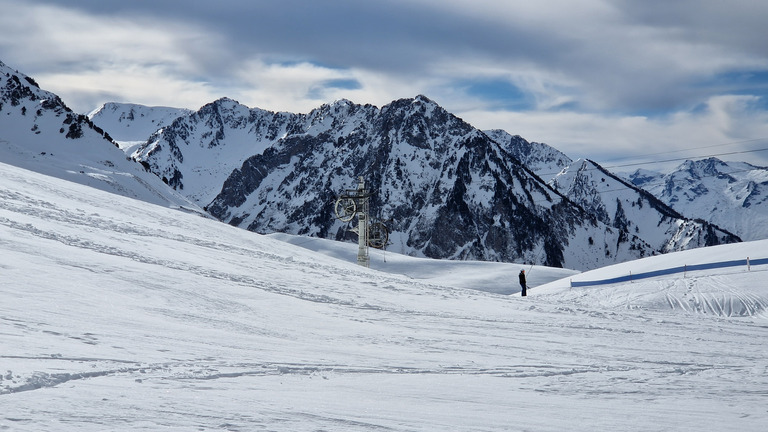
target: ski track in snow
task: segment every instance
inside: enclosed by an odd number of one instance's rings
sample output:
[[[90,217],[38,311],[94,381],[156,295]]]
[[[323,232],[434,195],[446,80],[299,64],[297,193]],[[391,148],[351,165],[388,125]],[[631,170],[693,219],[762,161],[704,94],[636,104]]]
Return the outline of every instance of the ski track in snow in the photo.
[[[708,430],[730,428],[760,431],[768,418],[768,352],[765,346],[765,297],[733,286],[743,275],[710,275],[646,281],[629,290],[625,286],[540,293],[534,288],[528,298],[467,290],[366,269],[192,215],[117,198],[10,169],[3,171],[0,192],[0,248],[4,249],[2,293],[5,299],[0,305],[0,430],[336,430],[347,431],[510,430]]]

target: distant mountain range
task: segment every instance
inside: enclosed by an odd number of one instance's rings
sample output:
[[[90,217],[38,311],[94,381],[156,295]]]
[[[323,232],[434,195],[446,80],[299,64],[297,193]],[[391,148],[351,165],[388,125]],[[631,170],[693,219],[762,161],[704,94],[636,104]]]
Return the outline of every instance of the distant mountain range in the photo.
[[[566,186],[564,176],[549,184],[537,174],[566,172],[573,163],[566,155],[544,144],[530,142],[502,131],[479,131],[424,96],[396,101],[380,108],[344,100],[323,106],[306,114],[278,113],[248,108],[226,97],[201,108],[198,112],[180,117],[150,137],[132,156],[222,221],[260,233],[283,232],[339,239],[351,238],[346,224],[335,219],[332,209],[335,195],[355,186],[357,177],[364,176],[374,194],[372,205],[380,219],[389,220],[391,249],[406,254],[439,258],[494,260],[528,262],[582,269],[659,253],[733,241],[739,238],[704,221],[689,220],[643,191],[624,181],[624,190],[602,206],[588,205],[580,196],[590,194],[601,197],[600,182],[581,181]],[[605,173],[617,185],[623,180]]]
[[[109,103],[86,116],[73,113],[54,95],[40,90],[33,80],[2,65],[0,112],[0,154],[2,161],[51,172],[45,165],[65,158],[76,169],[61,169],[60,176],[87,183],[117,184],[115,179],[135,179],[111,190],[155,203],[201,209],[224,222],[260,233],[283,232],[342,240],[354,238],[348,224],[337,219],[332,208],[337,195],[356,186],[358,177],[363,177],[372,193],[371,212],[390,227],[390,250],[417,256],[448,259],[470,259],[532,263],[585,270],[658,253],[739,241],[740,231],[719,228],[724,222],[673,208],[677,202],[641,185],[657,183],[650,173],[636,173],[629,182],[588,161],[574,161],[546,144],[530,142],[501,130],[480,131],[423,96],[395,101],[380,108],[343,100],[322,106],[306,114],[282,113],[247,107],[225,97],[196,110]],[[765,168],[754,167],[750,197],[739,207],[751,212],[738,229],[753,229],[749,222],[764,223]],[[151,185],[152,197],[146,197],[145,191],[131,183]],[[86,168],[100,164],[101,178]],[[53,150],[56,156],[43,162],[37,159]],[[721,205],[724,214],[734,210]],[[100,180],[86,182],[81,176]],[[95,157],[101,151],[110,156]]]
[[[731,232],[736,233],[745,241],[768,238],[768,168],[755,166],[744,162],[726,162],[713,157],[707,159],[684,162],[671,172],[659,173],[646,170],[638,170],[629,176],[633,184],[648,191],[670,206],[689,216],[710,221]]]

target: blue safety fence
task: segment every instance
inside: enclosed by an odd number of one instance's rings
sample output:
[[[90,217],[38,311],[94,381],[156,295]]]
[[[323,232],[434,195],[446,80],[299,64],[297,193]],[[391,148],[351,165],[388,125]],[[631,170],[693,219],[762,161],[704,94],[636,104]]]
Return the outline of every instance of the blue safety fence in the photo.
[[[768,258],[754,259],[747,258],[745,259],[701,264],[687,265],[664,269],[633,274],[612,278],[608,279],[588,281],[571,281],[571,287],[578,287],[611,284],[625,282],[630,282],[636,280],[692,271],[713,269],[731,267],[748,266],[746,267],[768,264]]]

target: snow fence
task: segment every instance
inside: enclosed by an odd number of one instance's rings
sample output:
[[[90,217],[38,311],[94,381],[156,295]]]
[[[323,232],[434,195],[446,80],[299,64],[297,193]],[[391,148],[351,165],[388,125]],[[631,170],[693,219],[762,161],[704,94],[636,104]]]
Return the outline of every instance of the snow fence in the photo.
[[[570,281],[571,287],[579,287],[599,285],[605,285],[624,282],[631,282],[637,280],[679,273],[684,273],[692,271],[745,266],[750,270],[751,266],[755,266],[768,264],[768,258],[752,259],[748,257],[745,259],[735,260],[701,264],[687,265],[633,274],[631,271],[628,275],[599,280],[585,281]]]

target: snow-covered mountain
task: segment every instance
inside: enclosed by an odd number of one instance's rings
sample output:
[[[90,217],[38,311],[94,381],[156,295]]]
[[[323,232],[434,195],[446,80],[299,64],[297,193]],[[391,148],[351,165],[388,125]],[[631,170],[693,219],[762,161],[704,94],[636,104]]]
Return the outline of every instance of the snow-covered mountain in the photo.
[[[676,198],[664,203],[659,189],[648,192],[637,187],[592,161],[586,160],[574,161],[560,151],[542,143],[529,142],[522,137],[514,136],[502,130],[484,131],[499,143],[503,143],[510,152],[554,188],[606,224],[613,227],[620,227],[636,236],[633,241],[645,242],[653,249],[667,252],[705,246],[710,239],[719,237],[724,242],[737,241],[731,232],[738,236],[744,231],[736,231],[733,216],[717,217],[728,213],[711,213],[718,208],[707,203],[699,210],[685,206],[675,207]],[[644,182],[660,183],[657,177],[661,174],[638,170],[632,178],[638,187]],[[741,214],[743,218],[768,220],[768,208],[761,208],[753,210],[751,215]],[[748,239],[760,239],[768,237],[768,228],[764,225],[757,230],[757,236]],[[754,191],[753,195],[760,196],[759,185],[752,184],[745,187]],[[699,174],[694,173],[688,181],[699,178]],[[714,222],[716,226],[703,222]],[[681,176],[685,178],[690,172]]]
[[[513,135],[501,129],[493,129],[484,131],[487,135],[500,144],[515,157],[522,162],[524,166],[531,170],[543,179],[547,181],[562,170],[571,165],[572,159],[558,150],[544,143],[530,142],[526,140],[518,135]]]
[[[247,158],[261,153],[291,131],[298,129],[303,115],[270,112],[258,109],[251,109],[229,98],[223,98],[204,106],[199,110],[178,118],[149,137],[145,143],[133,153],[134,159],[142,162],[170,185],[202,206],[208,205],[220,193],[222,186],[231,173],[240,167]]]
[[[489,130],[485,133],[503,145],[526,166],[562,193],[611,226],[615,226],[615,214],[616,202],[607,202],[617,199],[625,202],[655,201],[652,208],[657,210],[657,215],[627,215],[629,224],[648,224],[649,220],[656,220],[667,215],[674,215],[654,228],[649,225],[652,231],[666,232],[667,236],[652,235],[654,245],[663,240],[667,242],[662,250],[678,250],[678,240],[690,238],[691,230],[700,231],[702,221],[707,221],[746,241],[768,238],[768,168],[755,166],[742,162],[724,162],[716,158],[685,162],[669,173],[640,169],[629,175],[611,173],[602,167],[590,161],[573,161],[566,155],[543,143],[530,142],[501,130]],[[624,178],[628,179],[632,184],[650,193],[652,197],[626,184]],[[605,191],[606,177],[618,189]],[[669,236],[674,230],[674,224],[687,234]],[[576,178],[590,174],[599,174],[599,178]],[[659,205],[659,200],[672,209]],[[670,225],[672,218],[678,221]],[[699,219],[692,222],[686,218]]]
[[[646,170],[638,170],[629,176],[632,183],[650,192],[661,200],[681,213],[710,221],[738,235],[744,240],[768,239],[768,168],[756,166],[743,162],[728,162],[712,157],[707,159],[685,162],[669,173],[658,173]]]
[[[585,160],[577,160],[551,180],[550,184],[570,199],[584,208],[588,213],[596,216],[600,221],[625,233],[630,233],[636,237],[632,240],[623,239],[619,241],[630,241],[633,247],[646,249],[637,242],[643,242],[664,253],[720,244],[741,241],[738,237],[702,220],[694,220],[688,219],[647,192],[611,173],[593,161]]]
[[[163,184],[157,177],[129,158],[103,129],[95,125],[87,116],[72,112],[57,95],[41,89],[33,79],[12,69],[0,62],[0,161],[28,169],[101,189],[107,191],[161,205],[200,209],[185,197]]]
[[[375,216],[389,221],[391,250],[412,255],[439,258],[526,262],[583,269],[671,250],[736,240],[726,234],[706,227],[702,234],[683,231],[699,237],[645,241],[623,226],[607,225],[563,197],[532,173],[530,166],[541,169],[563,166],[569,158],[556,150],[497,131],[487,134],[472,127],[422,95],[412,99],[400,99],[380,108],[344,100],[323,106],[306,114],[274,113],[258,109],[250,109],[230,99],[218,100],[158,131],[132,156],[222,221],[258,232],[282,232],[338,239],[350,237],[347,224],[336,219],[332,210],[335,197],[346,189],[353,189],[362,175],[373,193],[372,204]],[[674,241],[677,248],[656,247]]]
[[[88,118],[96,125],[102,129],[108,131],[112,138],[127,152],[133,152],[131,146],[145,143],[149,137],[159,129],[171,123],[177,118],[191,113],[191,110],[181,108],[163,107],[150,107],[138,104],[109,102],[88,114]]]

